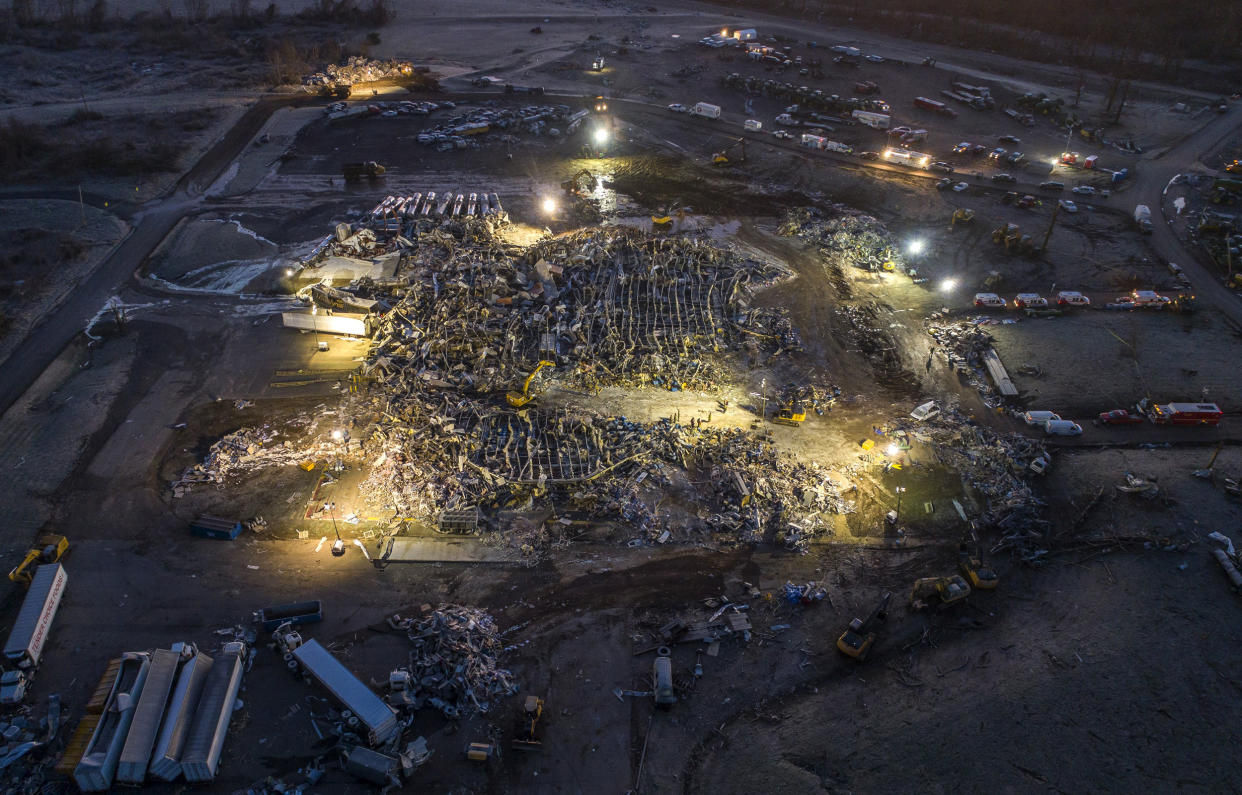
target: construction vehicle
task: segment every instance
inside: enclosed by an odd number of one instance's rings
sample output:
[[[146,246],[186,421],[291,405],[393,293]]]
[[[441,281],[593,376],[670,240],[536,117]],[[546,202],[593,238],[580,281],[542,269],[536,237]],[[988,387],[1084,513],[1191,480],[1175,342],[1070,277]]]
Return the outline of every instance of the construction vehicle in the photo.
[[[1196,309],[1196,295],[1187,293],[1179,293],[1171,302],[1169,306],[1173,311],[1184,314],[1193,314]]]
[[[531,384],[541,370],[546,367],[555,367],[555,363],[547,360],[541,360],[536,367],[527,377],[520,392],[514,391],[507,392],[506,397],[509,404],[516,408],[520,408],[528,404],[534,399],[529,393],[529,389]]]
[[[788,401],[780,406],[773,420],[776,424],[788,425],[794,427],[800,427],[806,418],[806,409],[800,401]]]
[[[971,592],[970,586],[961,575],[952,575],[947,577],[920,578],[915,582],[911,592],[910,605],[914,610],[945,609],[964,600]]]
[[[542,714],[545,701],[541,698],[532,695],[526,697],[522,716],[520,717],[519,729],[512,743],[512,747],[516,750],[528,751],[539,750],[542,746],[542,741],[536,738],[536,728]]]
[[[718,166],[729,165],[733,163],[741,163],[746,161],[745,138],[740,138],[735,139],[727,146],[723,149],[715,153],[712,160],[713,164]],[[728,153],[740,146],[740,155],[730,158]]]
[[[975,215],[974,211],[966,208],[957,208],[953,213],[951,217],[951,229],[956,227],[957,223],[964,223],[973,222]]]
[[[980,545],[973,531],[971,539],[960,544],[959,549],[959,567],[972,589],[980,590],[991,590],[996,588],[999,582],[998,575],[988,566],[984,564]]]
[[[596,183],[596,178],[590,171],[584,168],[579,171],[568,180],[562,183],[562,188],[568,193],[574,196],[585,197],[594,191]]]
[[[601,95],[597,95],[594,99],[593,109],[595,113],[605,113],[608,109],[607,100]]]
[[[43,534],[36,538],[35,544],[26,554],[25,558],[18,566],[11,570],[8,576],[11,581],[29,585],[33,578],[34,572],[33,565],[37,563],[55,563],[59,561],[68,549],[69,543],[65,536],[57,534]]]
[[[892,596],[892,592],[886,592],[877,606],[866,619],[854,618],[836,642],[838,650],[847,656],[861,661],[865,661],[877,637],[875,630],[876,626],[887,619],[887,609]]]
[[[342,170],[345,181],[356,181],[365,178],[373,179],[382,176],[386,171],[385,167],[372,160],[358,163],[347,163],[343,165]]]

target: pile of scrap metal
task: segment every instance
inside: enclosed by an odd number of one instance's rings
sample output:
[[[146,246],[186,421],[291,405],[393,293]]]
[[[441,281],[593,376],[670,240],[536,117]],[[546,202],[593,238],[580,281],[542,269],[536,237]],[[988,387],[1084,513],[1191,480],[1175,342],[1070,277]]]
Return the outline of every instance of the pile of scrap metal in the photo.
[[[927,333],[937,342],[934,352],[944,355],[950,367],[968,381],[969,385],[980,393],[986,405],[993,406],[1000,405],[1000,400],[988,376],[982,356],[994,343],[993,337],[981,327],[990,318],[978,318],[963,320],[953,320],[943,313],[932,313],[926,322]]]
[[[309,89],[316,89],[320,87],[349,86],[355,84],[407,77],[414,73],[414,66],[410,62],[391,59],[382,61],[360,56],[350,56],[342,65],[328,64],[323,71],[304,76],[302,83]]]
[[[869,271],[903,269],[901,255],[886,227],[873,217],[843,205],[834,205],[832,209],[835,215],[828,219],[817,209],[798,208],[787,213],[777,232],[782,235],[807,239],[817,244],[824,259],[840,259],[855,267]]]
[[[481,610],[458,605],[442,604],[424,617],[403,619],[396,615],[387,621],[392,628],[406,631],[412,645],[407,668],[396,669],[390,676],[390,704],[418,709],[428,706],[438,710],[447,718],[454,719],[473,712],[487,713],[498,700],[518,691],[512,673],[500,667],[498,662],[504,651],[503,637],[492,616]]]

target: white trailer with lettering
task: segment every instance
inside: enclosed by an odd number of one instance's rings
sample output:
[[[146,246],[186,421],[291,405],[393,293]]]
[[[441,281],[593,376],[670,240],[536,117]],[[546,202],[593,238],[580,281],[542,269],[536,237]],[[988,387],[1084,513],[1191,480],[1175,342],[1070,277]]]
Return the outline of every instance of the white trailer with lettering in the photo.
[[[67,575],[62,563],[41,565],[35,574],[4,648],[4,656],[18,668],[32,668],[38,665],[54,619],[62,599],[67,582]]]

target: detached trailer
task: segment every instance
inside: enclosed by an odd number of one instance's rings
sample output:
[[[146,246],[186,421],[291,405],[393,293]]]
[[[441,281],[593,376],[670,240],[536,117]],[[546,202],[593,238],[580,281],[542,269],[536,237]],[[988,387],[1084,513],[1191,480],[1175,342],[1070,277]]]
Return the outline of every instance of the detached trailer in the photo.
[[[851,115],[853,119],[871,128],[887,130],[891,125],[891,116],[886,114],[860,110],[854,110]]]
[[[121,754],[116,776],[116,783],[139,785],[144,783],[154,747],[160,727],[181,660],[181,654],[171,650],[157,649],[152,652],[149,673],[135,709],[132,722]]]
[[[44,564],[36,571],[4,648],[4,656],[18,668],[32,668],[38,665],[52,624],[63,596],[67,583],[67,574],[62,564]]]
[[[208,673],[213,666],[213,658],[203,653],[198,653],[182,665],[176,679],[148,770],[151,776],[169,782],[176,780],[181,775],[181,756],[190,727]]]
[[[237,694],[240,688],[246,651],[244,643],[232,642],[225,645],[224,651],[212,666],[204,682],[202,693],[191,723],[181,760],[181,771],[189,783],[205,783],[213,781],[219,769],[219,762]]]
[[[379,745],[389,741],[399,728],[396,714],[393,710],[318,642],[312,639],[293,650],[292,654],[305,672],[326,688],[342,707],[353,712],[371,745]]]
[[[74,781],[83,792],[103,792],[111,789],[118,764],[143,689],[150,670],[150,659],[146,653],[127,652],[122,657],[120,667],[98,724],[73,775]]]

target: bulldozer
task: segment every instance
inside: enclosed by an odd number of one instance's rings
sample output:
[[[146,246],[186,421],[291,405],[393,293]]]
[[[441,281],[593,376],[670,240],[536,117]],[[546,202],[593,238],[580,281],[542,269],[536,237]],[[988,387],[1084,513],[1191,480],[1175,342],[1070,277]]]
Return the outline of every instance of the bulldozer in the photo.
[[[745,138],[740,138],[735,139],[727,146],[713,155],[712,161],[713,165],[720,166],[725,166],[734,163],[741,163],[746,161]],[[733,149],[740,147],[740,153],[731,159],[729,154]]]
[[[29,585],[33,578],[35,564],[55,563],[62,559],[68,548],[69,543],[66,537],[58,534],[42,534],[36,538],[35,545],[27,552],[25,557],[19,565],[10,571],[9,576],[10,581]]]
[[[509,404],[516,408],[520,408],[530,403],[534,398],[529,393],[529,389],[531,384],[541,370],[546,367],[555,367],[555,363],[547,360],[541,360],[533,371],[528,375],[523,384],[521,391],[510,391],[506,393],[506,398]]]
[[[776,424],[788,425],[794,427],[800,427],[806,418],[806,409],[800,401],[788,401],[780,406],[773,420]]]
[[[972,588],[978,590],[991,590],[996,588],[999,582],[998,575],[988,566],[984,564],[980,546],[972,532],[972,538],[959,544],[959,568]]]
[[[971,587],[961,575],[952,575],[947,577],[920,578],[915,582],[911,592],[910,605],[913,610],[945,609],[964,600],[971,593]]]
[[[838,639],[836,645],[840,652],[861,662],[866,659],[877,638],[876,626],[887,619],[887,609],[892,597],[892,592],[886,592],[877,606],[866,619],[853,618],[847,628]]]
[[[522,714],[519,718],[519,728],[511,745],[515,750],[526,751],[532,751],[539,750],[542,746],[542,741],[537,739],[536,732],[537,725],[541,717],[544,704],[544,699],[532,695],[526,697]]]
[[[653,231],[662,231],[667,232],[673,230],[675,221],[684,221],[685,215],[685,210],[680,207],[679,203],[675,203],[670,206],[662,209],[658,211],[651,216]]]
[[[966,208],[957,208],[953,213],[950,220],[950,229],[954,228],[960,223],[964,223],[973,222],[975,215],[974,211]]]
[[[386,168],[374,160],[357,163],[347,163],[343,165],[342,170],[345,181],[356,181],[365,178],[369,178],[373,179],[381,176],[386,172]]]

